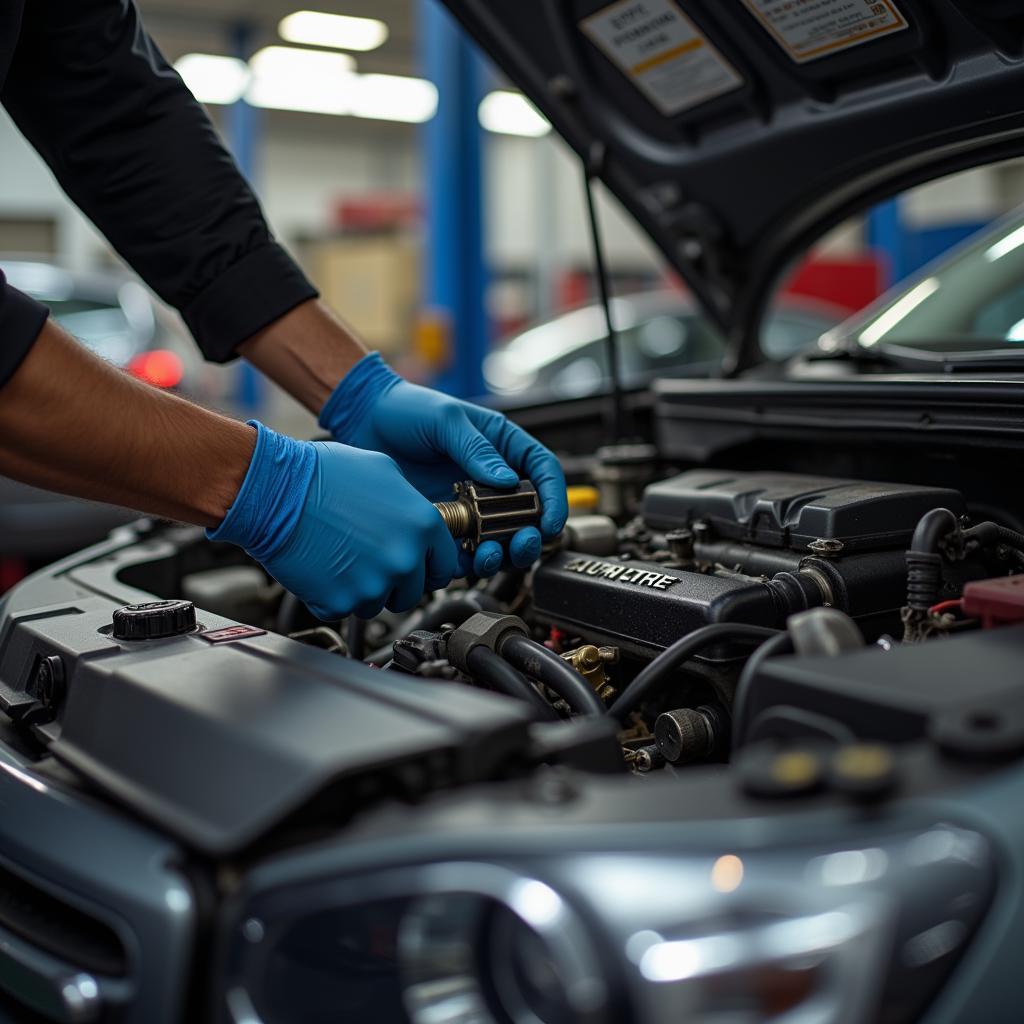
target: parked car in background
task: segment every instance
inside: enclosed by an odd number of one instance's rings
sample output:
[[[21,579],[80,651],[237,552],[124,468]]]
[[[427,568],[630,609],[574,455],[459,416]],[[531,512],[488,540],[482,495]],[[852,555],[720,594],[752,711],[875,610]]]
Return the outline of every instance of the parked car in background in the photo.
[[[958,368],[1019,366],[1024,338],[1024,207],[1019,207],[991,226],[964,240],[953,250],[940,256],[844,323],[825,333],[818,342],[819,356],[849,358],[884,369],[899,368],[952,370]]]
[[[556,398],[583,397],[606,389],[609,375],[605,343],[606,329],[602,306],[594,304],[568,312],[516,335],[489,356],[484,363],[484,378],[490,390],[498,395],[547,394]],[[618,297],[612,301],[613,324],[621,337],[621,376],[626,387],[641,387],[656,377],[700,376],[717,370],[726,348],[720,333],[680,292],[666,290]],[[787,295],[766,319],[761,346],[769,360],[784,360],[812,347],[820,336],[847,317],[849,311],[821,300]]]
[[[155,386],[177,391],[201,398],[203,362],[185,334],[136,279],[120,271],[78,272],[41,260],[0,257],[0,263],[10,284],[48,306],[55,320],[94,353]],[[55,495],[0,476],[0,557],[16,557],[32,561],[53,559],[101,538],[114,526],[135,517],[134,513],[108,506]]]

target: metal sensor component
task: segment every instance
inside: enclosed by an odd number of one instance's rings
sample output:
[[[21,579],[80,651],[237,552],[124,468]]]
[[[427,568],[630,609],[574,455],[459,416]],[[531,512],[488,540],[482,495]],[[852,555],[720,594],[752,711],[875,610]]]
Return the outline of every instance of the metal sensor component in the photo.
[[[528,526],[539,527],[541,508],[536,491],[530,481],[519,481],[514,488],[500,489],[481,486],[469,481],[456,483],[454,487],[454,500],[436,503],[435,506],[453,537],[463,541],[463,547],[472,552],[485,540],[501,541],[510,539],[518,530]]]
[[[606,671],[607,664],[616,664],[619,660],[619,651],[617,647],[605,646],[585,645],[574,650],[562,653],[560,656],[566,661],[589,682],[602,700],[609,700],[617,692],[610,683]]]

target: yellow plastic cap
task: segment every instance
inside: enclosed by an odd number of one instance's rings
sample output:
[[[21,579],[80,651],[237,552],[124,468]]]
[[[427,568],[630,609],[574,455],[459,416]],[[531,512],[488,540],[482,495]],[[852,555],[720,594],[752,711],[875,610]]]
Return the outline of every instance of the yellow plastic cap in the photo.
[[[596,488],[589,486],[569,486],[567,492],[568,506],[571,514],[587,513],[595,511],[599,502],[599,494]]]

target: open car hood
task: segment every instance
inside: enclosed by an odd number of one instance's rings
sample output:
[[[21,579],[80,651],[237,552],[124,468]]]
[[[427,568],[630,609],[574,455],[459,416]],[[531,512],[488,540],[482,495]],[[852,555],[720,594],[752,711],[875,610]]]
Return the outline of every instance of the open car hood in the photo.
[[[691,287],[701,307],[729,338],[728,371],[757,362],[759,321],[779,276],[829,227],[891,193],[949,172],[1024,152],[1024,5],[1015,0],[474,0],[444,0],[461,22],[637,219]]]

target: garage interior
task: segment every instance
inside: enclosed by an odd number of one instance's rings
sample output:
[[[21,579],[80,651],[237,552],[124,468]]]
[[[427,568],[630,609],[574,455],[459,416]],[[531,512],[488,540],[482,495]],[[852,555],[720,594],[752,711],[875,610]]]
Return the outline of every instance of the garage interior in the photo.
[[[333,306],[407,374],[465,397],[482,394],[487,386],[480,372],[481,356],[524,329],[595,300],[596,294],[579,161],[540,115],[482,57],[436,0],[364,0],[319,4],[318,12],[356,18],[358,50],[331,47],[316,29],[299,44],[283,38],[297,5],[275,0],[139,0],[146,25],[169,61],[180,68],[258,192],[271,225]],[[964,172],[910,191],[832,233],[788,279],[788,291],[830,304],[838,315],[858,309],[940,253],[1024,200],[1024,165],[1012,161]],[[50,261],[76,272],[107,268],[117,261],[104,241],[60,191],[45,166],[0,112],[0,144],[5,155],[4,189],[0,190],[0,253]],[[622,295],[681,287],[650,243],[622,209],[599,190],[597,195],[613,291]],[[314,428],[309,417],[246,367],[206,368],[206,394],[225,406],[306,435]],[[322,77],[333,58],[361,75],[394,76],[419,99],[381,104],[364,116],[331,111],[334,100]],[[244,100],[254,54],[277,80],[250,104]],[[272,66],[292,53],[298,64]],[[421,83],[437,78],[437,91]]]
[[[0,3],[0,153],[0,324],[12,340],[0,360],[0,1024],[1016,1024],[1024,910],[1024,508],[1018,470],[1024,435],[1024,14],[1013,0],[80,0],[53,4],[57,32],[26,15],[33,45],[67,43],[63,134],[43,153],[109,232],[167,301],[159,299],[70,200],[14,122],[31,136],[28,44],[5,71],[5,0]],[[134,29],[134,7],[168,63],[163,68]],[[149,143],[108,168],[117,143]],[[274,238],[231,164],[251,183]],[[175,75],[208,113],[221,148]]]

